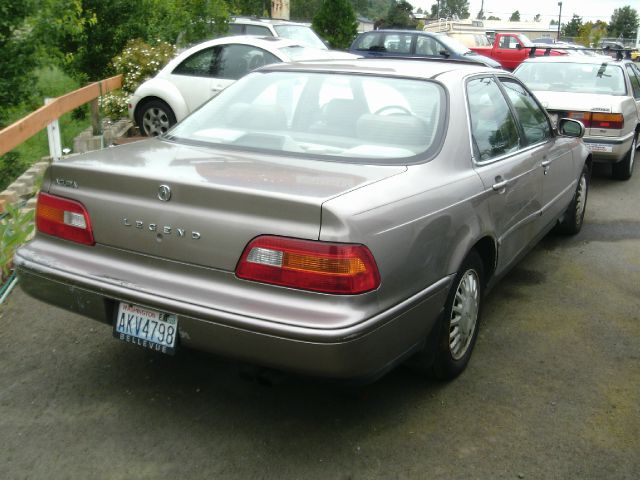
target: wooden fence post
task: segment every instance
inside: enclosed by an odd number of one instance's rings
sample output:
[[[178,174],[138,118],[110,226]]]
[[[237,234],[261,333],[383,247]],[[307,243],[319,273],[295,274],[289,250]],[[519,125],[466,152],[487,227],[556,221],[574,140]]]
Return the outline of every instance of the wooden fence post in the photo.
[[[52,162],[55,162],[60,160],[62,156],[62,152],[60,130],[58,119],[56,119],[47,125],[47,132],[49,147],[49,151]],[[56,99],[49,98],[45,98],[45,106],[51,103]]]

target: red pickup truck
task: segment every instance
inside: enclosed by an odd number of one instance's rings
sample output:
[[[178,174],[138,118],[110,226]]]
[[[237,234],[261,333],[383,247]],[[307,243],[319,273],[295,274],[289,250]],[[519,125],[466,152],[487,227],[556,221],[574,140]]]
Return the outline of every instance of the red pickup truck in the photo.
[[[470,47],[470,49],[480,54],[491,58],[499,62],[505,69],[512,70],[527,58],[531,56],[554,55],[565,55],[566,53],[562,51],[550,49],[550,46],[535,46],[524,34],[518,33],[496,33],[493,46],[484,46]]]

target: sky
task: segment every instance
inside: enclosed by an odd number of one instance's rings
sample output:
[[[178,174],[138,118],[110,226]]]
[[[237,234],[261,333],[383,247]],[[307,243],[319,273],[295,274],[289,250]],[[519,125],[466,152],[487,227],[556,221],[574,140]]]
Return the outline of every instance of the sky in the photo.
[[[484,9],[486,18],[491,15],[507,20],[515,10],[519,10],[521,21],[531,21],[536,14],[540,14],[543,21],[549,22],[553,19],[558,20],[559,9],[557,0],[484,0]],[[583,22],[601,20],[608,23],[615,9],[629,5],[640,13],[640,2],[636,0],[562,0],[562,23],[568,22],[572,17],[574,13],[581,17]],[[415,9],[419,7],[430,13],[431,5],[436,4],[436,0],[408,0]],[[481,0],[469,0],[469,10],[471,18],[475,18],[481,6]]]

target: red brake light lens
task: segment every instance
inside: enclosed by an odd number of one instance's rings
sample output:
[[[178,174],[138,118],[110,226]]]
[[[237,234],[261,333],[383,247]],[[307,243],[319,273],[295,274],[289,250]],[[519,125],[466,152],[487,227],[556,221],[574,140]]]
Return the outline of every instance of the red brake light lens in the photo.
[[[39,193],[36,211],[36,227],[40,232],[68,240],[88,245],[94,245],[95,243],[93,236],[90,218],[88,213],[83,205],[76,201],[43,193]]]
[[[380,283],[380,277],[376,263],[369,249],[363,245],[322,242],[271,236],[261,236],[251,241],[244,251],[236,269],[237,278],[306,290],[336,294],[360,294],[376,289]]]

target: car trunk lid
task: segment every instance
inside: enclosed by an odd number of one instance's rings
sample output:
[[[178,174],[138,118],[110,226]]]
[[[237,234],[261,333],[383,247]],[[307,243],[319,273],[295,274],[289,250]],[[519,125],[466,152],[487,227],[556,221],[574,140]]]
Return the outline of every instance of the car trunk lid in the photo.
[[[247,243],[256,236],[266,234],[315,239],[319,236],[322,203],[341,194],[405,171],[405,166],[380,166],[331,162],[186,146],[160,140],[150,140],[71,158],[53,164],[49,173],[50,181],[49,193],[77,200],[83,203],[89,212],[96,243],[158,257],[232,271]]]
[[[584,93],[562,92],[534,91],[536,96],[551,115],[560,118],[571,117],[582,121],[578,113],[597,114],[620,114],[620,110],[619,101],[610,96],[600,94]],[[620,135],[620,129],[591,128],[588,121],[585,122],[585,135],[590,136],[609,136],[614,137]]]

